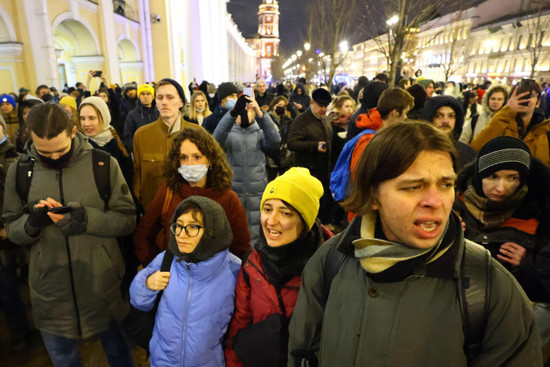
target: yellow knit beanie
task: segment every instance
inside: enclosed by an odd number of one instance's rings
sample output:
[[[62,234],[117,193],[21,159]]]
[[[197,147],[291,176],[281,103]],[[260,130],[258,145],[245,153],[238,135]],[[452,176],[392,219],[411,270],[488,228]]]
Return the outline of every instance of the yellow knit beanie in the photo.
[[[154,91],[154,87],[148,84],[141,84],[137,90],[137,93],[138,99],[141,92],[146,91],[150,93],[154,99],[155,94]]]
[[[262,198],[260,208],[262,208],[266,200],[273,199],[279,199],[289,204],[295,208],[305,222],[309,230],[312,228],[318,213],[320,205],[320,199],[324,192],[323,187],[320,181],[309,173],[308,169],[301,167],[293,167],[266,185]]]
[[[76,101],[73,97],[69,96],[66,96],[62,98],[61,99],[59,102],[60,105],[66,105],[70,107],[75,111],[77,111],[77,106]]]

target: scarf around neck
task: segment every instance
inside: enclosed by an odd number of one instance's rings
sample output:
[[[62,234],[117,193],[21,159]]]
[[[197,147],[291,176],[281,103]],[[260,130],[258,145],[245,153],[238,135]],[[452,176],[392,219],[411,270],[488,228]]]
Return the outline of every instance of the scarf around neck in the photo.
[[[376,211],[372,211],[364,216],[361,221],[361,238],[353,241],[352,243],[355,248],[355,257],[359,259],[361,265],[369,275],[376,282],[391,282],[400,281],[410,275],[419,267],[430,263],[441,257],[452,245],[457,236],[453,235],[455,231],[449,230],[450,227],[454,228],[455,217],[451,215],[444,232],[439,241],[435,245],[430,248],[412,248],[406,245],[390,241],[385,238],[381,228],[381,224]]]
[[[97,135],[89,138],[91,140],[100,147],[103,147],[108,143],[114,138],[114,136],[111,130],[112,128],[110,124],[106,127],[107,128]]]
[[[470,179],[468,186],[463,195],[465,207],[471,215],[488,229],[495,228],[499,226],[511,217],[522,202],[527,194],[528,190],[527,185],[524,185],[515,193],[501,202],[492,201],[485,197],[478,195]]]

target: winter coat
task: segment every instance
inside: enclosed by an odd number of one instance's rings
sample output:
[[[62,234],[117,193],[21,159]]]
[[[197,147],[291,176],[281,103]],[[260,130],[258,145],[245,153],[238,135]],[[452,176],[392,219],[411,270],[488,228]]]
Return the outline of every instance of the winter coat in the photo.
[[[221,342],[226,331],[234,308],[234,293],[237,275],[240,267],[240,260],[225,250],[204,261],[196,263],[189,263],[173,261],[170,270],[170,280],[163,292],[156,314],[153,335],[149,343],[149,348],[151,355],[151,366],[185,366],[224,367],[225,363]],[[150,311],[153,307],[159,291],[150,290],[146,285],[146,278],[161,268],[164,252],[162,252],[144,269],[137,274],[130,288],[131,305],[141,310]]]
[[[7,139],[4,142],[0,143],[0,176],[0,213],[1,213],[3,206],[6,175],[9,166],[17,160],[18,154],[13,144]],[[0,229],[4,229],[4,221],[0,216]]]
[[[151,107],[145,107],[139,100],[136,105],[135,109],[129,112],[126,118],[124,125],[123,140],[126,145],[131,151],[133,148],[133,140],[135,132],[141,127],[155,121],[159,118],[159,113],[154,100]]]
[[[457,198],[455,202],[455,208],[466,225],[465,234],[466,238],[480,244],[489,250],[495,259],[514,275],[530,299],[535,302],[550,302],[550,169],[537,159],[533,159],[527,182],[528,191],[523,201],[517,208],[513,215],[497,228],[488,229],[473,215],[468,211],[463,194],[468,187],[468,180],[473,177],[476,169],[474,163],[466,167],[460,172],[457,181]],[[526,257],[518,267],[496,258],[500,247],[504,242],[514,242],[526,248]]]
[[[310,106],[311,99],[309,95],[306,93],[305,86],[301,83],[297,83],[294,91],[290,96],[289,100],[289,104],[297,103],[298,104],[302,105],[302,107],[297,110],[301,113],[307,110]],[[301,90],[302,94],[299,95],[296,91]]]
[[[319,360],[319,366],[423,366],[468,366],[463,347],[464,337],[461,312],[457,291],[457,282],[460,272],[460,261],[465,246],[475,246],[463,240],[458,219],[453,220],[453,227],[458,236],[446,252],[436,260],[414,270],[414,274],[400,281],[384,282],[374,282],[354,255],[353,240],[360,238],[361,217],[356,217],[344,232],[337,235],[320,247],[307,264],[302,275],[302,285],[290,324],[289,359],[288,367],[300,366],[301,355],[315,354]],[[497,261],[492,261],[488,323],[483,336],[480,355],[473,361],[472,366],[527,366],[542,365],[541,354],[530,303],[511,275]],[[333,279],[329,291],[325,289],[326,261],[332,250],[344,255],[344,261]]]
[[[233,241],[229,248],[232,253],[241,258],[250,250],[250,235],[247,224],[246,214],[242,205],[236,194],[231,190],[221,191],[211,187],[203,188],[193,187],[184,183],[180,188],[178,192],[174,192],[171,200],[169,204],[164,223],[160,223],[162,212],[167,190],[166,184],[161,186],[147,210],[141,219],[134,237],[136,255],[141,264],[145,266],[151,262],[157,254],[167,248],[169,237],[169,225],[171,217],[180,202],[190,196],[202,196],[207,197],[215,201],[222,206],[226,214],[233,233]],[[155,238],[159,231],[164,232],[163,247],[159,249],[155,244]]]
[[[174,133],[170,134],[168,125],[160,118],[157,121],[143,126],[137,130],[134,136],[134,163],[133,186],[135,196],[139,201],[143,208],[147,207],[153,199],[159,187],[165,183],[165,179],[163,175],[164,162],[167,157],[173,141],[178,134]],[[200,128],[198,125],[187,122],[182,119],[181,122],[180,131],[185,128]]]
[[[267,181],[266,164],[264,152],[270,150],[278,148],[281,138],[276,128],[268,113],[263,113],[262,117],[256,116],[255,122],[245,129],[235,124],[236,118],[232,117],[230,113],[226,113],[214,131],[213,135],[225,151],[229,162],[234,173],[232,188],[239,197],[246,211],[252,244],[257,241],[260,222],[260,203]]]
[[[27,201],[32,205],[38,200],[50,197],[65,205],[79,205],[85,209],[87,219],[85,232],[77,235],[63,235],[60,228],[65,228],[76,219],[68,213],[63,220],[43,228],[37,237],[30,236],[24,228],[29,216],[24,209],[15,189],[16,164],[11,165],[7,176],[3,217],[9,239],[16,244],[31,246],[29,273],[29,283],[34,322],[37,328],[49,333],[67,338],[88,338],[106,330],[113,319],[120,320],[127,314],[128,306],[121,295],[121,279],[124,273],[124,264],[116,237],[127,235],[135,230],[135,208],[129,190],[116,160],[111,157],[110,170],[111,195],[108,205],[108,209],[105,213],[105,204],[98,191],[93,175],[91,146],[82,134],[77,133],[73,141],[73,155],[67,166],[58,170],[45,167],[32,143],[26,152],[34,161],[33,174]]]
[[[18,117],[17,108],[15,108],[9,113],[0,112],[6,123],[6,128],[3,134],[8,137],[9,141],[14,145],[16,144],[16,137],[20,126]]]
[[[259,92],[257,90],[255,91],[254,92],[256,101],[260,107],[265,106],[269,106],[271,102],[274,98],[274,95],[266,90],[263,96],[260,96]]]
[[[488,124],[470,144],[477,152],[490,140],[498,136],[511,136],[523,140],[529,148],[532,155],[539,159],[548,166],[550,166],[550,120],[545,119],[543,115],[535,111],[529,124],[526,129],[523,122],[516,112],[508,106],[504,106],[493,118]]]
[[[212,114],[207,117],[203,122],[203,123],[202,127],[206,130],[212,134],[213,134],[220,121],[222,118],[229,110],[224,107],[220,104],[215,108],[215,109]]]
[[[461,142],[468,144],[484,129],[496,113],[491,110],[488,103],[488,98],[491,93],[491,89],[498,88],[502,87],[497,85],[488,89],[486,93],[484,94],[481,105],[481,111],[478,115],[470,116],[466,115],[466,121],[459,139]],[[475,121],[475,125],[474,129],[472,129],[472,121]],[[471,113],[470,108],[467,112]]]
[[[297,117],[291,125],[288,135],[288,148],[295,152],[295,165],[309,169],[310,173],[321,181],[325,188],[328,184],[328,179],[330,167],[330,162],[332,139],[332,128],[329,122],[324,119],[319,119],[313,115],[310,108],[307,111]],[[327,152],[318,152],[318,145],[319,141],[325,141],[327,145]]]

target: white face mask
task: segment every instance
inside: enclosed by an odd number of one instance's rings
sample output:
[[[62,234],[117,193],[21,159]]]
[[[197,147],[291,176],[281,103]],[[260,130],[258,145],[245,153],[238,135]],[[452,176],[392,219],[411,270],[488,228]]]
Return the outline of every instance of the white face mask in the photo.
[[[178,171],[187,182],[192,183],[196,183],[204,178],[208,171],[208,166],[204,164],[199,165],[181,165],[178,169]]]
[[[215,94],[216,93],[210,93],[208,94],[210,98],[214,98]]]

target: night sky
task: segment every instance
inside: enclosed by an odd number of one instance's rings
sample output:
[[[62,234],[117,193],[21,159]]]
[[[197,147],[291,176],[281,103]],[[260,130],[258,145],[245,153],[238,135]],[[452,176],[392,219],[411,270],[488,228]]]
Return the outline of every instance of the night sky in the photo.
[[[315,0],[279,0],[280,21],[279,25],[280,37],[280,47],[283,54],[289,54],[301,47],[306,35],[306,9],[308,4]],[[249,38],[258,32],[258,18],[257,13],[262,0],[230,0],[227,6],[227,10],[232,16],[239,29],[245,38]]]

